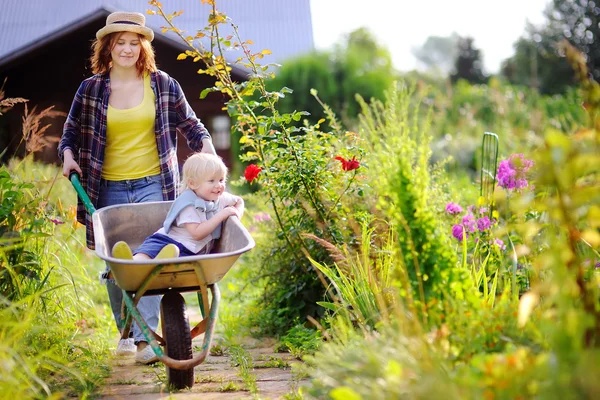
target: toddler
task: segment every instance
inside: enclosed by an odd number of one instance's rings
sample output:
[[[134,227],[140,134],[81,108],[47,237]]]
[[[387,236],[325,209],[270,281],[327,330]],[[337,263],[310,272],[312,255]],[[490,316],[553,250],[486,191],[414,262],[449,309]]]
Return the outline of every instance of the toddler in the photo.
[[[111,255],[116,258],[141,260],[157,258],[174,258],[180,256],[191,256],[210,253],[215,240],[220,238],[222,222],[231,216],[242,217],[244,210],[244,202],[242,198],[225,192],[225,187],[227,168],[220,157],[212,154],[204,153],[195,153],[184,162],[182,181],[182,193],[173,203],[161,228],[145,240],[142,244],[133,254],[127,243],[121,241],[114,244]]]

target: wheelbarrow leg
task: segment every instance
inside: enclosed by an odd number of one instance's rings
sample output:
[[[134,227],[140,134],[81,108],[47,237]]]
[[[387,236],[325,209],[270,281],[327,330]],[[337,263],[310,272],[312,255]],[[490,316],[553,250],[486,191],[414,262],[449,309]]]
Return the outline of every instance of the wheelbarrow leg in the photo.
[[[164,356],[164,353],[157,340],[156,340],[154,332],[151,330],[143,319],[130,295],[123,289],[123,299],[127,307],[129,314],[137,323],[142,333],[153,350],[158,357]]]
[[[141,330],[154,352],[165,365],[170,368],[185,370],[192,368],[202,363],[207,357],[212,341],[218,315],[218,309],[220,301],[220,292],[216,283],[209,287],[212,294],[212,301],[210,305],[210,311],[207,320],[207,325],[200,354],[195,355],[192,359],[186,360],[176,360],[166,355],[160,346],[157,340],[149,338],[153,337],[151,330],[147,326],[145,322],[137,310],[131,297],[127,292],[123,293],[126,305],[131,315],[140,326]]]
[[[147,290],[150,284],[161,271],[165,267],[162,265],[157,265],[151,272],[144,280],[137,291],[133,300],[133,304],[136,309],[138,303]],[[131,313],[126,313],[127,315],[122,333],[122,338],[127,338],[131,329],[132,319]],[[162,345],[166,344],[165,343],[162,337],[155,332],[151,331],[158,342]],[[125,305],[125,297],[123,297],[123,305]],[[126,307],[129,309],[131,307]]]

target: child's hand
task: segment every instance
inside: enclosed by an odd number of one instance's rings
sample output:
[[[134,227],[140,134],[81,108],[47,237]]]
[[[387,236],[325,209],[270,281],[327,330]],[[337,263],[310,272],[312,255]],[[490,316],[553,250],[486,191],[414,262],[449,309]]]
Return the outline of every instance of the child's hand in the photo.
[[[240,218],[240,214],[238,209],[234,206],[227,206],[222,210],[218,213],[222,214],[223,220],[231,216],[236,216],[239,218]]]

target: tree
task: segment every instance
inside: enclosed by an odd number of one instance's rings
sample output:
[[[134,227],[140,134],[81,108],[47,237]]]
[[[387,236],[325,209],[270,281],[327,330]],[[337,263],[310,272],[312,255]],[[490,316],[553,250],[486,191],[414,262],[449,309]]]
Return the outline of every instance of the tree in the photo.
[[[427,70],[439,73],[446,76],[451,72],[458,54],[458,50],[460,37],[455,32],[451,35],[446,37],[438,36],[429,36],[421,47],[416,47],[412,49],[412,53],[417,59]]]
[[[547,13],[549,20],[549,29],[551,33],[558,40],[565,38],[578,49],[585,54],[589,71],[596,80],[600,80],[600,0],[553,0],[552,6]]]
[[[510,58],[504,61],[501,68],[501,74],[511,83],[538,89],[540,93],[550,95],[562,93],[570,86],[574,85],[574,77],[571,68],[568,63],[558,52],[556,46],[556,35],[551,35],[547,28],[539,29],[530,24],[527,28],[527,33],[514,44],[515,54]]]
[[[451,75],[451,82],[456,83],[459,79],[463,79],[473,84],[478,84],[485,83],[487,79],[482,70],[482,58],[481,51],[473,46],[474,39],[470,37],[459,38],[458,58],[456,58],[454,71]]]
[[[295,111],[305,111],[310,112],[309,121],[315,122],[322,118],[324,114],[322,106],[309,94],[312,88],[318,88],[320,98],[324,99],[334,110],[340,110],[339,97],[340,88],[336,80],[332,79],[331,66],[331,52],[316,51],[284,62],[282,67],[276,73],[276,77],[268,82],[268,89],[273,92],[287,86],[294,92],[286,94],[285,98],[279,100],[278,105],[279,112],[288,113]]]
[[[566,38],[569,42],[585,55],[590,73],[595,79],[600,79],[600,0],[553,0],[546,12],[547,21],[543,26],[538,28],[528,25],[525,35],[515,43],[515,55],[503,63],[502,74],[512,83],[526,85],[539,88],[540,92],[544,94],[553,94],[562,93],[569,87],[575,85],[575,78],[572,70],[556,45],[561,40]]]
[[[278,107],[281,112],[306,111],[312,114],[308,119],[314,123],[324,116],[322,107],[309,93],[311,89],[318,89],[319,98],[333,109],[335,113],[345,121],[352,120],[358,115],[360,108],[354,97],[359,94],[366,99],[375,98],[383,100],[385,90],[391,87],[396,74],[393,68],[389,51],[378,44],[370,32],[364,27],[352,32],[330,52],[315,52],[283,63],[275,78],[268,83],[269,90],[278,90],[285,86],[292,89],[293,93],[280,100]]]

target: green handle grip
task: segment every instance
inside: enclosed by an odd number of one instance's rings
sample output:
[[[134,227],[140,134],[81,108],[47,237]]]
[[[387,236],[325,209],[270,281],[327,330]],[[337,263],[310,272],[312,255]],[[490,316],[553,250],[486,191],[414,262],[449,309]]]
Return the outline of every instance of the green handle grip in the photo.
[[[80,183],[79,174],[75,172],[72,172],[69,177],[70,180],[74,188],[89,214],[92,215],[96,210],[92,204],[87,194]]]

